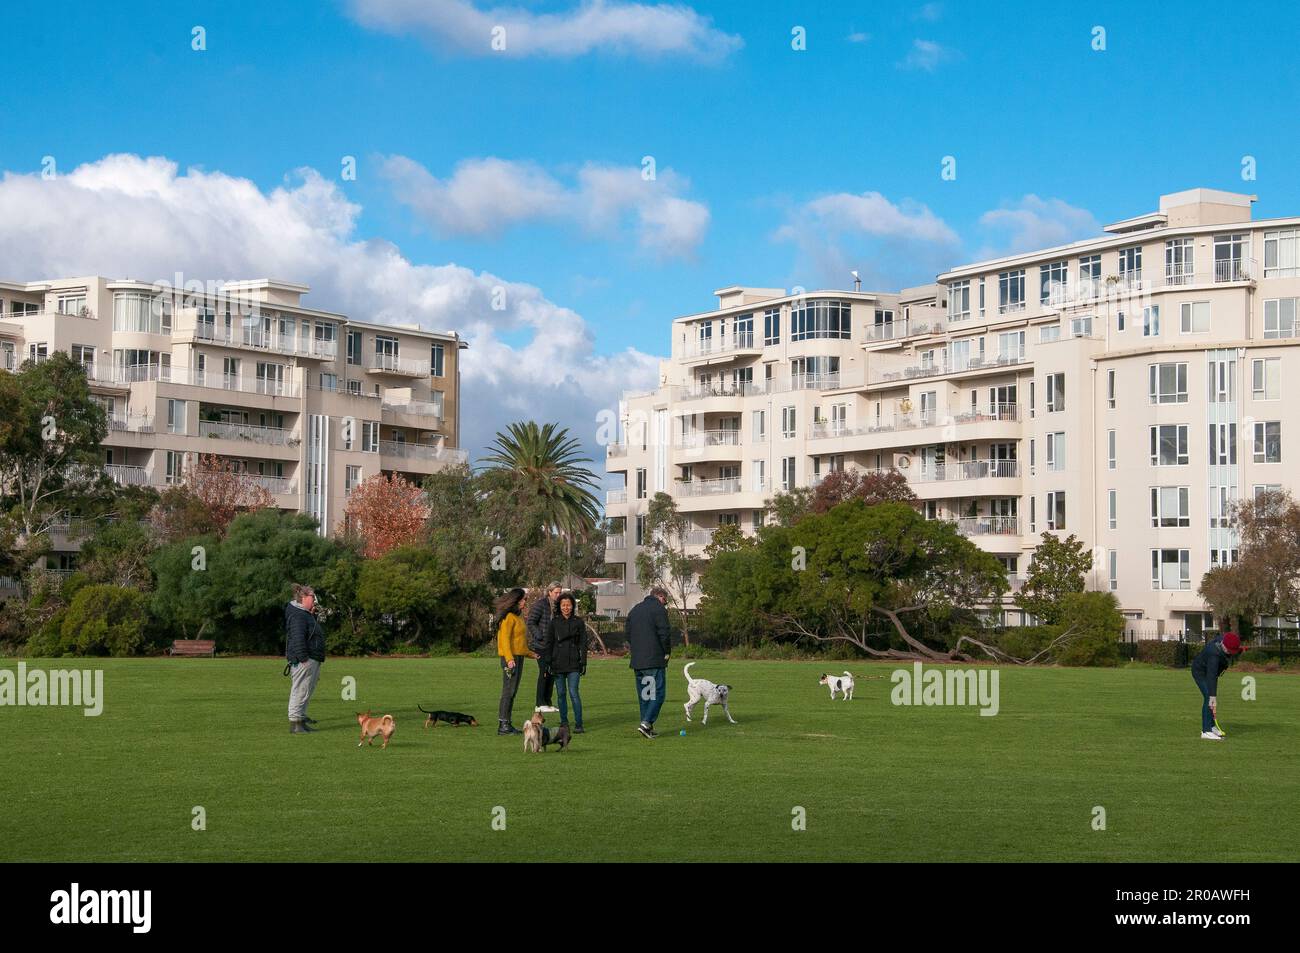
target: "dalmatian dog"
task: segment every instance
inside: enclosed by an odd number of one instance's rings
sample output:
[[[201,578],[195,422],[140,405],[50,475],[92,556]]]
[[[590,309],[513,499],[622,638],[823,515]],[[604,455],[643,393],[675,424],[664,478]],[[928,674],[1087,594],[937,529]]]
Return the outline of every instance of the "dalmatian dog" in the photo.
[[[688,683],[689,700],[684,706],[687,721],[690,722],[694,706],[703,700],[705,706],[701,724],[707,725],[709,707],[714,704],[721,704],[727,717],[732,724],[737,723],[729,712],[728,701],[730,686],[723,684],[719,685],[705,679],[690,676],[689,671],[694,662],[686,664],[683,671]]]
[[[834,700],[837,692],[841,692],[844,701],[852,700],[854,688],[854,680],[851,674],[847,671],[841,676],[823,674],[820,678],[819,685],[829,686],[831,699]]]

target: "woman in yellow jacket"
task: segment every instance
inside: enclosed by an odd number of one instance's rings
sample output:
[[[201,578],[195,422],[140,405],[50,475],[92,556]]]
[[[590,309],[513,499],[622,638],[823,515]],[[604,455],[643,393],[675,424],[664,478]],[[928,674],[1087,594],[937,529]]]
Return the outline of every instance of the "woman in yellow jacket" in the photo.
[[[498,735],[520,734],[511,722],[513,703],[522,679],[524,657],[538,658],[527,647],[526,626],[522,616],[525,591],[519,587],[510,590],[498,599],[494,607],[493,625],[497,632],[497,644],[503,678],[499,710]]]

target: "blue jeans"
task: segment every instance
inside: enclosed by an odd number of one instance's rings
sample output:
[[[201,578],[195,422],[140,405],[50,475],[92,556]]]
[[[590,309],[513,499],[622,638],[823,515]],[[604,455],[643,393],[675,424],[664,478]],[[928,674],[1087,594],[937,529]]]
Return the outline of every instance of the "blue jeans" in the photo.
[[[576,727],[582,727],[582,705],[579,691],[580,673],[575,671],[567,673],[555,673],[554,681],[561,724],[568,724],[568,707],[566,703],[566,696],[571,696]]]
[[[665,699],[666,682],[664,668],[635,670],[637,695],[639,704],[641,721],[646,724],[653,725],[657,718]]]
[[[1202,713],[1202,732],[1210,732],[1214,726],[1214,716],[1210,709],[1209,702],[1210,695],[1207,683],[1203,679],[1203,678],[1193,671],[1193,677],[1203,696]]]

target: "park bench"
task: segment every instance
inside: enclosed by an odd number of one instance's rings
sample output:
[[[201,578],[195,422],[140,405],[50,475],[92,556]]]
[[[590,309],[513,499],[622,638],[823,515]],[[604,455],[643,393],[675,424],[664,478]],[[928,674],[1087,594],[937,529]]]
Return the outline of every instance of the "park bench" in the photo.
[[[173,641],[169,654],[174,657],[188,657],[215,656],[215,640],[183,639]]]

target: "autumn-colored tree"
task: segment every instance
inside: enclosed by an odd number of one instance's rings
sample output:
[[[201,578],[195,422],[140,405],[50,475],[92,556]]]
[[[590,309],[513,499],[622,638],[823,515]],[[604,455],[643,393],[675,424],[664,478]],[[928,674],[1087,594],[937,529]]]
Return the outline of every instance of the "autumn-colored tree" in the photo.
[[[351,491],[342,524],[343,534],[358,539],[363,555],[368,559],[378,559],[399,546],[411,545],[418,541],[430,510],[424,490],[400,476],[380,473],[369,477]]]
[[[898,470],[865,471],[856,469],[833,470],[825,475],[814,491],[810,505],[812,514],[825,513],[838,504],[854,499],[860,499],[869,505],[887,502],[914,503],[917,498],[905,476]]]
[[[254,475],[236,470],[232,463],[214,454],[204,454],[199,457],[197,465],[184,475],[182,493],[172,495],[157,513],[165,522],[170,515],[176,515],[183,522],[191,522],[198,512],[205,513],[213,531],[223,537],[231,522],[239,513],[272,507],[274,502],[269,491],[255,479]]]

